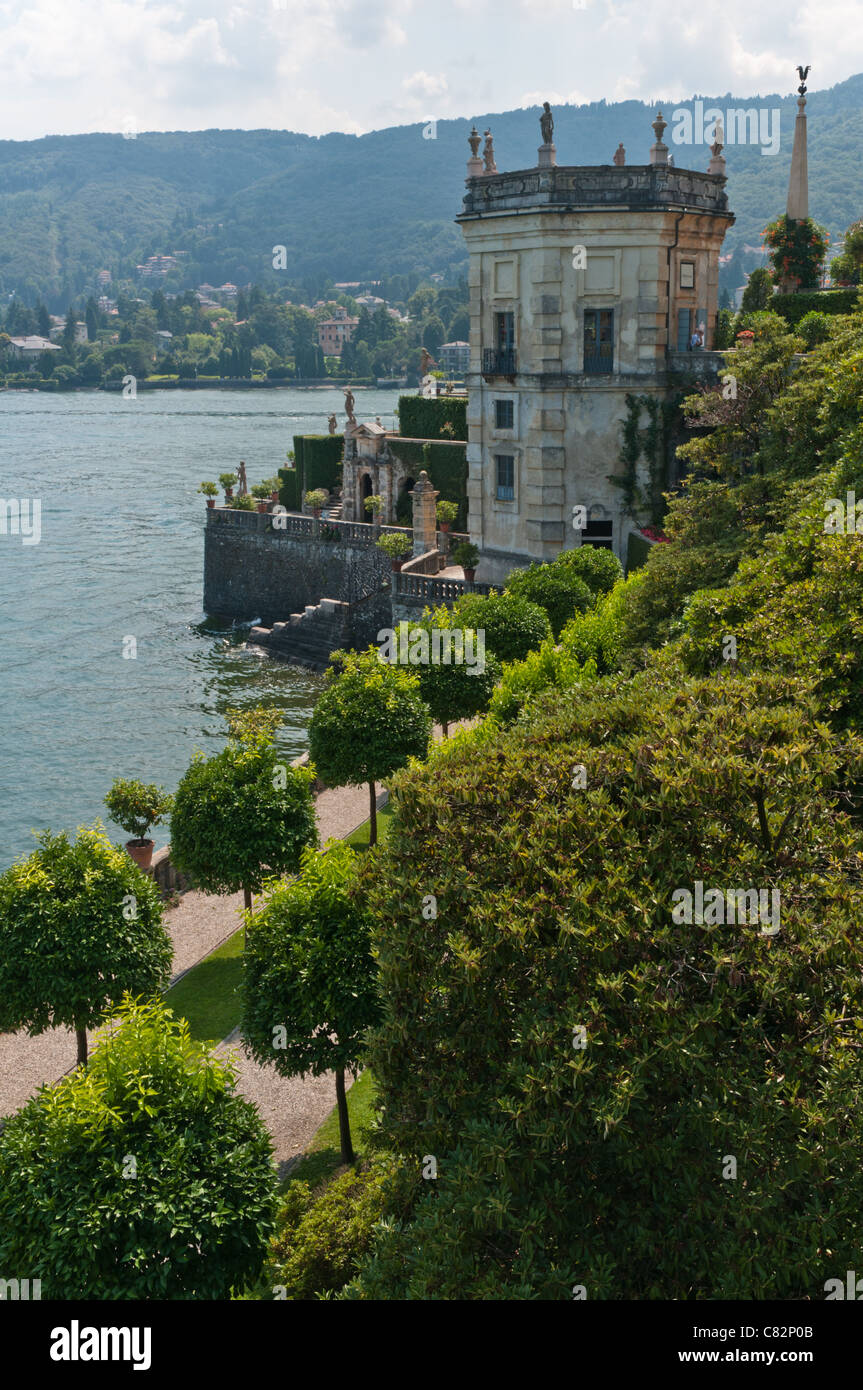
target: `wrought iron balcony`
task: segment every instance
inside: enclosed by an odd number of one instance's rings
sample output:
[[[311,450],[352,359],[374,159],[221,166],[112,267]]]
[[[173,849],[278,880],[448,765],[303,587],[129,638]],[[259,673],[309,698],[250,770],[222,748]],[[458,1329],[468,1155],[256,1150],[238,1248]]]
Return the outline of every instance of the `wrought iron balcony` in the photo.
[[[517,352],[515,347],[509,348],[484,348],[482,356],[482,375],[495,375],[514,376],[517,371]]]

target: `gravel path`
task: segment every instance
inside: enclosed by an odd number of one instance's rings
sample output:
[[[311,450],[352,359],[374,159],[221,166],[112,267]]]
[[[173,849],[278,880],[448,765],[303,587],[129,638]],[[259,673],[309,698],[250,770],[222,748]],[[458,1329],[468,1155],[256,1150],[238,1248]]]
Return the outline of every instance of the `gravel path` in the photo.
[[[330,1075],[317,1078],[280,1079],[271,1068],[262,1068],[245,1057],[234,1033],[218,1049],[232,1053],[239,1068],[238,1091],[258,1105],[272,1137],[278,1162],[281,1167],[302,1151],[335,1104],[334,1078]],[[0,1117],[19,1109],[39,1086],[54,1081],[75,1066],[76,1049],[74,1031],[60,1027],[33,1038],[24,1033],[0,1034]],[[208,954],[238,928],[243,894],[221,897],[190,891],[182,896],[178,905],[165,912],[165,924],[174,944],[173,981]],[[316,809],[321,845],[329,838],[345,838],[368,818],[368,791],[367,787],[323,789],[317,796]],[[378,807],[386,802],[386,793],[378,786]]]

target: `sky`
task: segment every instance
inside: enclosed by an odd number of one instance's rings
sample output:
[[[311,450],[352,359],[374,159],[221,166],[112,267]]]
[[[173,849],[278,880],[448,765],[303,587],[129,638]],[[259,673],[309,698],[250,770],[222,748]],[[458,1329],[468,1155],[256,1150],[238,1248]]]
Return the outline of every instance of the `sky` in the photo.
[[[696,94],[752,96],[795,89],[797,63],[810,63],[809,90],[825,88],[863,71],[863,0],[746,0],[650,5],[638,0],[278,0],[0,0],[0,139],[34,139],[50,133],[276,128],[317,135],[336,130],[357,134],[396,125],[532,106],[547,98],[553,104],[629,99],[682,101]]]

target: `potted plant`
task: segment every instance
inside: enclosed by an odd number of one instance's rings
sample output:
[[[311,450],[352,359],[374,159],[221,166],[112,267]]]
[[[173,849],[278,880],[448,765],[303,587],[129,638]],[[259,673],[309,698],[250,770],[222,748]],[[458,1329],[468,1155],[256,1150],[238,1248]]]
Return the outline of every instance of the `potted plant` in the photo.
[[[251,495],[255,499],[258,513],[262,513],[267,511],[267,505],[270,494],[270,480],[255,484],[251,489]]]
[[[151,866],[154,842],[146,836],[151,827],[161,822],[170,812],[174,799],[161,788],[153,784],[145,784],[135,779],[115,779],[104,803],[112,821],[133,837],[125,845],[127,852],[139,867],[145,870]]]
[[[215,482],[209,481],[203,481],[198,489],[199,493],[205,495],[207,502],[207,507],[212,509],[215,505],[215,499],[218,494],[218,488]]]
[[[255,499],[249,494],[243,494],[232,500],[230,503],[231,508],[237,510],[253,511],[256,507]]]
[[[437,518],[441,531],[448,532],[450,527],[455,521],[458,515],[459,508],[457,503],[445,500],[439,500],[437,504],[436,511]]]
[[[373,519],[374,525],[379,525],[381,515],[384,510],[385,503],[382,495],[376,494],[372,494],[364,499],[364,507],[366,511]]]
[[[237,479],[236,473],[226,473],[219,475],[219,481],[224,491],[225,499],[226,503],[230,502],[233,495],[233,486]]]
[[[277,475],[265,480],[262,485],[266,485],[267,489],[267,495],[274,506],[279,503],[279,495],[280,481]]]
[[[314,489],[307,491],[304,495],[304,501],[307,506],[312,509],[313,514],[316,519],[320,518],[322,508],[328,503],[329,494],[323,489]]]
[[[412,549],[412,541],[407,535],[396,533],[387,533],[379,538],[376,543],[377,548],[390,557],[393,572],[400,572],[405,555]]]
[[[455,547],[452,553],[452,559],[454,563],[463,566],[465,579],[468,583],[473,583],[476,567],[479,561],[479,550],[475,544],[465,541]]]

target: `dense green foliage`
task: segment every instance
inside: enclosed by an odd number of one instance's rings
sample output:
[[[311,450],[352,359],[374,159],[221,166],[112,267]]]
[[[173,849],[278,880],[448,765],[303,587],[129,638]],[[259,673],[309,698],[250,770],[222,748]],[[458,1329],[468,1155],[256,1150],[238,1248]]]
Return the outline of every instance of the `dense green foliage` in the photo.
[[[858,838],[836,792],[863,765],[861,744],[832,735],[802,686],[782,678],[717,676],[687,684],[657,668],[621,687],[612,681],[550,696],[531,723],[501,734],[483,757],[469,757],[470,736],[462,736],[394,785],[398,811],[369,885],[386,1013],[369,1055],[385,1104],[385,1139],[406,1156],[437,1155],[438,1179],[407,1230],[386,1232],[362,1285],[366,1296],[398,1298],[568,1298],[577,1284],[591,1297],[813,1297],[832,1268],[853,1268],[860,1247],[857,1226],[860,1077],[847,1047],[863,1014],[862,946],[854,924],[863,902],[853,865]],[[754,926],[678,926],[672,918],[673,890],[695,882],[781,886],[781,935],[767,939]],[[722,1155],[737,1156],[740,1181],[722,1182]],[[437,917],[422,921],[422,894],[436,893]],[[586,790],[572,790],[573,767],[587,768]],[[830,1257],[823,1241],[824,1200],[829,1201]]]
[[[233,1065],[190,1040],[187,1022],[173,1018],[164,1003],[136,1004],[129,998],[119,1010],[117,1024],[100,1037],[87,1068],[41,1090],[7,1123],[0,1139],[0,1269],[25,1270],[42,1281],[43,1299],[227,1299],[233,1287],[254,1280],[260,1270],[274,1223],[277,1190],[270,1139],[255,1106],[235,1094]]]
[[[547,613],[554,637],[558,639],[565,624],[578,613],[584,612],[592,605],[594,598],[589,587],[571,566],[556,561],[546,564],[532,564],[528,569],[512,571],[507,580],[506,593],[527,599],[540,607]]]
[[[814,222],[811,218],[793,219],[783,214],[769,223],[764,232],[764,240],[767,247],[774,281],[778,284],[786,284],[803,291],[818,288],[823,271],[828,242],[827,229]]]
[[[291,1300],[311,1300],[339,1291],[356,1274],[362,1259],[370,1251],[378,1224],[386,1214],[407,1215],[414,1192],[413,1176],[405,1165],[397,1165],[386,1155],[342,1174],[317,1190],[299,1178],[289,1184],[278,1219],[278,1233],[272,1245],[266,1272],[268,1283],[278,1292],[277,1296]]]
[[[459,629],[462,635],[462,660],[457,660],[458,653],[451,651],[449,645],[438,653],[440,660],[435,663],[434,633],[446,633],[452,630],[452,615],[444,606],[428,613],[421,622],[410,624],[407,652],[411,655],[413,633],[428,633],[428,659],[412,667],[418,678],[420,695],[446,736],[449,724],[471,717],[486,710],[501,674],[500,662],[471,629]]]
[[[452,625],[484,632],[485,648],[503,662],[523,660],[528,652],[540,646],[545,639],[551,635],[551,625],[544,609],[520,595],[493,592],[488,595],[466,593],[457,600],[453,608]]]
[[[557,652],[549,642],[506,671],[487,718],[394,779],[389,838],[364,877],[385,1006],[368,1053],[383,1105],[381,1142],[415,1165],[435,1155],[435,1186],[418,1183],[412,1216],[382,1226],[347,1298],[426,1299],[818,1299],[827,1281],[859,1266],[863,1084],[856,1059],[863,1022],[859,786],[863,765],[863,596],[856,512],[845,513],[848,492],[863,497],[863,315],[833,318],[827,340],[799,359],[801,341],[756,310],[753,344],[735,355],[737,398],[705,391],[686,406],[709,430],[686,446],[694,474],[670,504],[667,542],[653,547],[646,566],[565,627]],[[722,906],[698,916],[698,885]],[[434,893],[437,915],[426,921],[421,904]]]
[[[0,877],[0,1029],[13,1031],[24,1027],[32,1036],[61,1025],[85,1031],[108,1018],[125,992],[149,996],[168,983],[173,952],[170,939],[162,924],[162,905],[156,886],[123,849],[113,847],[99,825],[81,828],[74,843],[65,833],[40,835],[35,853],[12,864]]]
[[[310,754],[318,775],[331,786],[369,784],[373,844],[376,834],[374,784],[406,765],[410,759],[426,757],[433,722],[419,692],[416,672],[381,660],[375,647],[364,653],[332,653],[326,685],[317,702],[309,726]]]
[[[244,739],[234,736],[220,753],[208,759],[199,753],[182,778],[175,795],[171,824],[171,850],[173,863],[207,893],[231,893],[243,889],[247,894],[259,890],[266,875],[296,871],[304,847],[317,845],[317,829],[311,786],[313,775],[308,768],[287,766],[270,741],[273,732],[265,729]]]

